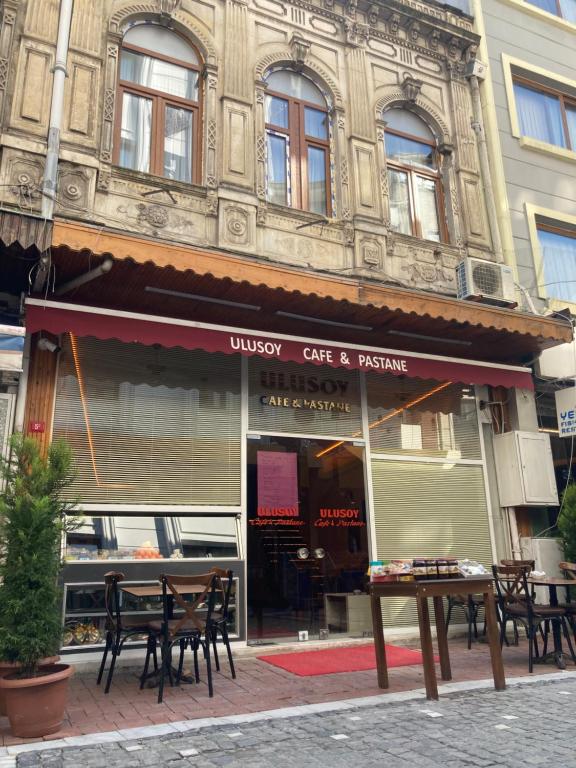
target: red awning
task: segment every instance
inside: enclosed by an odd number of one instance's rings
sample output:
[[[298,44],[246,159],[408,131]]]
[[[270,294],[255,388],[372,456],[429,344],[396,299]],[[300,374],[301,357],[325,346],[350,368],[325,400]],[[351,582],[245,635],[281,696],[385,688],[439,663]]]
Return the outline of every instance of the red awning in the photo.
[[[470,363],[456,359],[423,354],[403,353],[387,349],[356,346],[296,337],[283,337],[278,335],[210,325],[169,318],[157,318],[145,315],[32,299],[27,301],[26,326],[29,332],[46,331],[57,335],[65,332],[102,339],[116,339],[128,343],[159,344],[165,347],[178,347],[230,354],[255,355],[264,358],[287,362],[305,363],[427,379],[475,384],[533,389],[532,372],[523,368],[478,362]]]

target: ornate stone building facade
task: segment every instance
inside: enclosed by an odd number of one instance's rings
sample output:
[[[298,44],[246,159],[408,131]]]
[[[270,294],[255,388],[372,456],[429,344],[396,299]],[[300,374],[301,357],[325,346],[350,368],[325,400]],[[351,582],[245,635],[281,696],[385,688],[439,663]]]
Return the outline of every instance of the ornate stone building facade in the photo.
[[[157,579],[160,558],[176,571],[201,573],[209,563],[233,569],[238,588],[231,630],[248,641],[341,627],[330,619],[330,597],[344,593],[355,603],[370,560],[448,555],[491,562],[518,549],[513,502],[500,503],[493,447],[494,432],[537,430],[529,364],[546,348],[571,339],[567,324],[507,307],[457,300],[455,268],[469,258],[499,269],[505,264],[477,100],[477,37],[472,17],[449,5],[415,0],[102,0],[4,0],[0,41],[0,318],[27,325],[21,376],[0,387],[16,429],[34,434],[44,447],[55,436],[73,446],[78,472],[75,489],[87,516],[66,543],[66,644],[93,647],[102,641],[102,615],[83,609],[86,593],[94,594],[113,560],[134,583]],[[391,606],[388,619],[401,626],[416,622],[407,604]],[[546,444],[533,450],[547,467]],[[367,620],[358,601],[360,631]]]
[[[72,20],[62,127],[56,215],[173,242],[215,247],[310,269],[353,275],[454,295],[454,265],[465,254],[494,260],[471,117],[472,107],[465,66],[475,55],[477,44],[470,17],[432,3],[283,3],[276,0],[211,2],[94,3],[76,0]],[[201,70],[201,171],[194,185],[118,167],[114,160],[115,123],[119,120],[119,57],[124,34],[137,23],[154,21],[182,36],[198,51]],[[57,0],[4,3],[0,92],[3,130],[0,199],[4,207],[39,214],[59,8]],[[330,216],[325,219],[285,205],[271,205],[267,191],[265,100],[268,74],[283,68],[303,74],[323,91],[329,110]],[[387,110],[400,106],[421,117],[436,140],[446,234],[440,244],[396,233],[391,219],[384,136]]]

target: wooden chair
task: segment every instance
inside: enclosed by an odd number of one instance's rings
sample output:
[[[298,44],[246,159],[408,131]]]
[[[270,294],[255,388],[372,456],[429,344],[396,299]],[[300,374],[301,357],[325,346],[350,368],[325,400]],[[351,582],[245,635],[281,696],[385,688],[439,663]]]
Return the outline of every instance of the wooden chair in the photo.
[[[212,618],[216,598],[217,576],[214,572],[195,576],[161,575],[163,606],[163,620],[149,622],[148,627],[152,636],[160,642],[161,650],[161,659],[158,703],[162,702],[166,674],[173,681],[171,661],[173,647],[178,643],[180,650],[179,662],[175,684],[180,685],[185,650],[189,645],[194,655],[195,680],[199,683],[198,650],[202,647],[207,670],[207,677],[209,696],[213,697],[213,688],[210,649]],[[148,652],[141,680],[141,688],[146,678],[150,659],[150,652]],[[181,615],[174,619],[174,603],[181,611]],[[202,614],[198,613],[201,607]]]
[[[123,646],[127,639],[134,636],[146,634],[148,638],[147,643],[147,660],[152,656],[155,670],[158,666],[156,647],[156,641],[150,636],[147,620],[122,616],[121,604],[118,584],[126,578],[122,572],[109,571],[104,575],[106,620],[106,637],[105,646],[97,679],[97,685],[101,683],[106,664],[108,653],[111,652],[112,656],[105,687],[105,695],[109,692],[115,668],[116,659],[120,654]]]
[[[521,559],[500,559],[500,565],[508,567],[516,567],[527,568],[529,573],[535,569],[535,560]],[[514,644],[517,646],[519,642],[517,623],[513,620]],[[506,636],[505,637],[505,642],[507,646],[510,645]],[[532,587],[532,597],[535,598],[535,591]]]
[[[493,565],[493,572],[502,619],[500,641],[503,645],[508,620],[517,621],[525,627],[529,644],[529,672],[533,672],[533,658],[539,656],[537,640],[537,631],[542,629],[542,624],[546,625],[543,634],[544,644],[543,653],[546,654],[548,633],[547,629],[550,619],[559,619],[572,656],[575,659],[566,621],[566,615],[564,610],[561,606],[556,607],[540,605],[535,603],[527,579],[529,571],[527,566],[519,566]]]
[[[234,591],[233,571],[214,567],[210,572],[215,574],[217,578],[217,584],[216,591],[222,601],[219,605],[214,607],[214,611],[211,618],[210,627],[210,632],[213,648],[216,670],[220,672],[220,667],[217,646],[218,633],[220,634],[227,652],[232,678],[235,679],[236,675],[228,633],[228,623],[230,615],[230,599]],[[224,586],[223,579],[227,579]]]

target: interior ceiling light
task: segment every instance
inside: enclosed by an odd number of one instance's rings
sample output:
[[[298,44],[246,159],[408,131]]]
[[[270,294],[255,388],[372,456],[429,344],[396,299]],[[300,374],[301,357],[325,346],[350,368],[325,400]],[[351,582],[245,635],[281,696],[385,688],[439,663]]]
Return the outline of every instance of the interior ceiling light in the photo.
[[[357,324],[348,323],[319,318],[278,310],[275,314],[282,317],[320,324],[339,327],[349,328],[359,330],[372,331],[374,327]]]
[[[462,340],[439,337],[397,330],[390,330],[386,332],[391,335],[402,336],[422,340],[432,341],[440,343],[467,346],[471,346],[473,342],[466,340]]]
[[[260,311],[261,307],[260,306],[244,303],[228,300],[194,294],[172,290],[159,288],[151,286],[146,286],[144,291],[154,293],[203,302],[239,308],[252,311]]]

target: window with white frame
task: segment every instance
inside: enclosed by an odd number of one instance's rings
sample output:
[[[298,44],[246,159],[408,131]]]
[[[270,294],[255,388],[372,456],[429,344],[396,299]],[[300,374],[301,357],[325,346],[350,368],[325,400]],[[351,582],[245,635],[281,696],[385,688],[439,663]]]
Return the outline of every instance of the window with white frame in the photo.
[[[520,130],[522,135],[556,146],[576,151],[576,98],[571,98],[560,90],[534,82],[520,75],[514,75],[513,79],[514,87],[514,94]]]
[[[542,266],[542,275],[539,281],[539,287],[544,288],[549,297],[572,302],[576,304],[576,228],[571,229],[560,222],[552,223],[537,220],[537,230]]]

